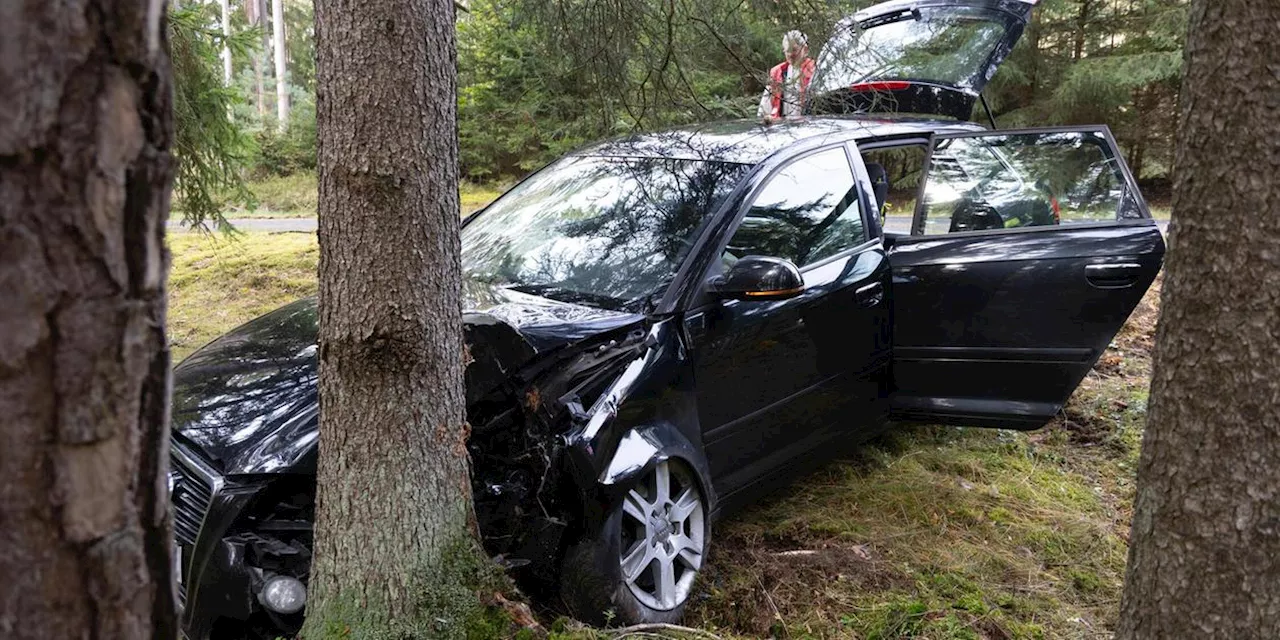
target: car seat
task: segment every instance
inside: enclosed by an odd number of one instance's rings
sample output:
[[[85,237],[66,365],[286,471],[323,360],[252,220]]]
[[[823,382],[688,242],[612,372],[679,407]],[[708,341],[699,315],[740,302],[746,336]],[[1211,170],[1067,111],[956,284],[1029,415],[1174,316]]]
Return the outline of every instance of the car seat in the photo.
[[[883,165],[879,163],[867,163],[865,166],[872,183],[877,207],[877,211],[882,219],[885,205],[890,185],[887,171]]]

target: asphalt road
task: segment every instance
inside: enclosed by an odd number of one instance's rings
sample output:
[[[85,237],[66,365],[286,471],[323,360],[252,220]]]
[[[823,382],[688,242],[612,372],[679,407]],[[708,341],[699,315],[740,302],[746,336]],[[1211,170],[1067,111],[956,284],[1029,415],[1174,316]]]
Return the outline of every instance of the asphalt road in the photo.
[[[287,232],[291,231],[306,232],[314,232],[318,226],[315,218],[246,218],[229,220],[238,230],[249,232],[253,231],[264,232]],[[886,231],[896,233],[910,233],[911,216],[888,216],[886,220]],[[169,225],[170,231],[189,231],[176,221],[170,221]],[[1168,220],[1158,220],[1157,222],[1162,232],[1167,232]]]
[[[314,232],[317,228],[317,220],[313,218],[243,218],[227,220],[240,231],[251,232],[288,232],[292,231],[307,232]],[[182,225],[180,221],[170,220],[168,224],[169,232],[188,232],[192,230]]]

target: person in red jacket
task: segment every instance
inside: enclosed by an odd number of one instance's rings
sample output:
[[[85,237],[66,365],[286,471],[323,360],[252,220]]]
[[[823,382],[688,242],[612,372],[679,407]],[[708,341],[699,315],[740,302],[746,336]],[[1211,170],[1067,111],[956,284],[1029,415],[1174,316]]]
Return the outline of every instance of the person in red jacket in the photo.
[[[807,89],[814,73],[815,63],[808,55],[807,37],[799,31],[793,30],[783,35],[782,44],[785,60],[770,70],[770,84],[760,108],[766,120],[772,120],[801,115]]]

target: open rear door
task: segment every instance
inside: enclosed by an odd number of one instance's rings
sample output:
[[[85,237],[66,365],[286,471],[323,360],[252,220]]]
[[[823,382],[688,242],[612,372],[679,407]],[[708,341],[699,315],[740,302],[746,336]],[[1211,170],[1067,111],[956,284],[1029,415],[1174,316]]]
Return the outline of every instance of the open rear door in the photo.
[[[1038,428],[1054,416],[1103,352],[1158,274],[1165,249],[1164,241],[1106,127],[1079,127],[936,136],[932,142],[911,235],[898,239],[889,256],[893,271],[893,413],[899,419],[1027,429]]]
[[[894,0],[869,7],[840,21],[818,57],[805,111],[816,114],[882,112],[941,115],[963,120],[968,120],[979,95],[1018,40],[1030,18],[1035,0]]]

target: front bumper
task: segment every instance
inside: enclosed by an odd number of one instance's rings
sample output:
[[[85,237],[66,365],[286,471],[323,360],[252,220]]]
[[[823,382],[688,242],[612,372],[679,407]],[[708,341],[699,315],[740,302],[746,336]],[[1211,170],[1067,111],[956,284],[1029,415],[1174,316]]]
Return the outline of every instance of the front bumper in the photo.
[[[253,577],[244,560],[244,547],[226,538],[233,524],[266,486],[265,482],[235,482],[219,476],[211,466],[178,442],[173,442],[171,451],[174,473],[170,477],[175,526],[175,543],[180,551],[180,582],[178,586],[179,614],[183,635],[191,640],[207,640],[219,618],[247,620],[260,608],[254,596]],[[202,482],[208,489],[207,501],[203,500],[199,487]],[[192,507],[206,501],[208,507],[200,514]]]

